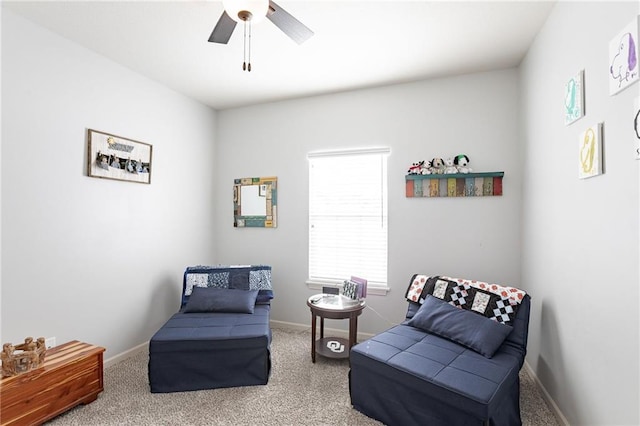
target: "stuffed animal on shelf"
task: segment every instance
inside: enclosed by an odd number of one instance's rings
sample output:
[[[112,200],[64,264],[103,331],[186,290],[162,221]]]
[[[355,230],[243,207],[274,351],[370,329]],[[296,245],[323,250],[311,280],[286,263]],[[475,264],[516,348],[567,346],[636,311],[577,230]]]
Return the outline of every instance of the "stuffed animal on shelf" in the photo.
[[[430,175],[431,173],[431,172],[423,160],[421,163],[420,170],[420,174],[423,175]]]
[[[418,163],[414,162],[409,168],[407,172],[408,175],[415,175],[419,174],[419,171],[421,167],[420,163]]]
[[[422,174],[422,170],[424,166],[425,161],[423,160],[421,161],[412,163],[407,172],[407,174],[412,175],[417,175]]]
[[[461,173],[466,174],[472,172],[472,170],[468,165],[470,161],[467,155],[462,154],[458,155],[454,158],[454,163],[458,171],[458,173]]]
[[[447,158],[445,161],[445,165],[444,174],[454,174],[458,173],[458,169],[455,167],[453,158]]]
[[[424,160],[421,161],[412,163],[412,166],[409,167],[407,174],[412,175],[426,175],[431,174],[430,170],[428,168],[425,164]]]
[[[442,158],[433,158],[429,163],[429,169],[431,174],[443,174],[444,172],[445,167],[444,162]]]

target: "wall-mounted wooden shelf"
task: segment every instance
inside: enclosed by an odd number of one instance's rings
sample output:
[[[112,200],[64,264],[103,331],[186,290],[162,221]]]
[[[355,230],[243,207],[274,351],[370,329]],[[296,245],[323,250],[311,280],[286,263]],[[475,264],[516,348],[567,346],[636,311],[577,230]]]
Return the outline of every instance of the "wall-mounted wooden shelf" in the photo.
[[[406,197],[463,197],[486,196],[502,196],[502,180],[505,172],[482,172],[478,173],[458,174],[405,175],[406,181]]]

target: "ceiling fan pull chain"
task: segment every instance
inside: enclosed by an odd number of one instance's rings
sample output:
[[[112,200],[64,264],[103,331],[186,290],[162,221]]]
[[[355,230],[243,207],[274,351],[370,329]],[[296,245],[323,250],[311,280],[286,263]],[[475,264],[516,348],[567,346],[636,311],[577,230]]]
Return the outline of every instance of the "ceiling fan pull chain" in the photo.
[[[246,40],[247,36],[246,25],[246,21],[244,21],[243,28],[244,26],[243,43],[243,71],[245,71],[247,66],[246,59]]]
[[[248,72],[251,72],[251,36],[252,28],[251,21],[249,21],[249,30],[248,49]]]

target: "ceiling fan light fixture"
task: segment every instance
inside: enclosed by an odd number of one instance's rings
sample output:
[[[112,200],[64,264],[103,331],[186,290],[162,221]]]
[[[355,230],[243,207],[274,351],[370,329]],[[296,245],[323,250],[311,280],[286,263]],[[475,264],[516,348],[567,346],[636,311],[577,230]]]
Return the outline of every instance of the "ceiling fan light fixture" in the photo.
[[[223,6],[228,16],[237,22],[241,23],[250,19],[253,24],[260,22],[266,17],[269,5],[269,0],[223,0]]]

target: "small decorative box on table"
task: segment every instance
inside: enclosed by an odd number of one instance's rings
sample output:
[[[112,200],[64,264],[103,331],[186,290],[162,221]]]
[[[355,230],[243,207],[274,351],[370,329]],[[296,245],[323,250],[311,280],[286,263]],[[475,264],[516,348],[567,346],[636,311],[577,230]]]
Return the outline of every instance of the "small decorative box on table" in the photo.
[[[43,364],[38,368],[22,374],[0,379],[0,425],[38,425],[80,404],[85,404],[94,401],[103,389],[103,358],[104,348],[77,341],[72,341],[47,350]]]
[[[408,175],[406,175],[406,197],[466,197],[489,196],[502,196],[502,180],[505,172],[480,172],[482,173],[452,174]]]

